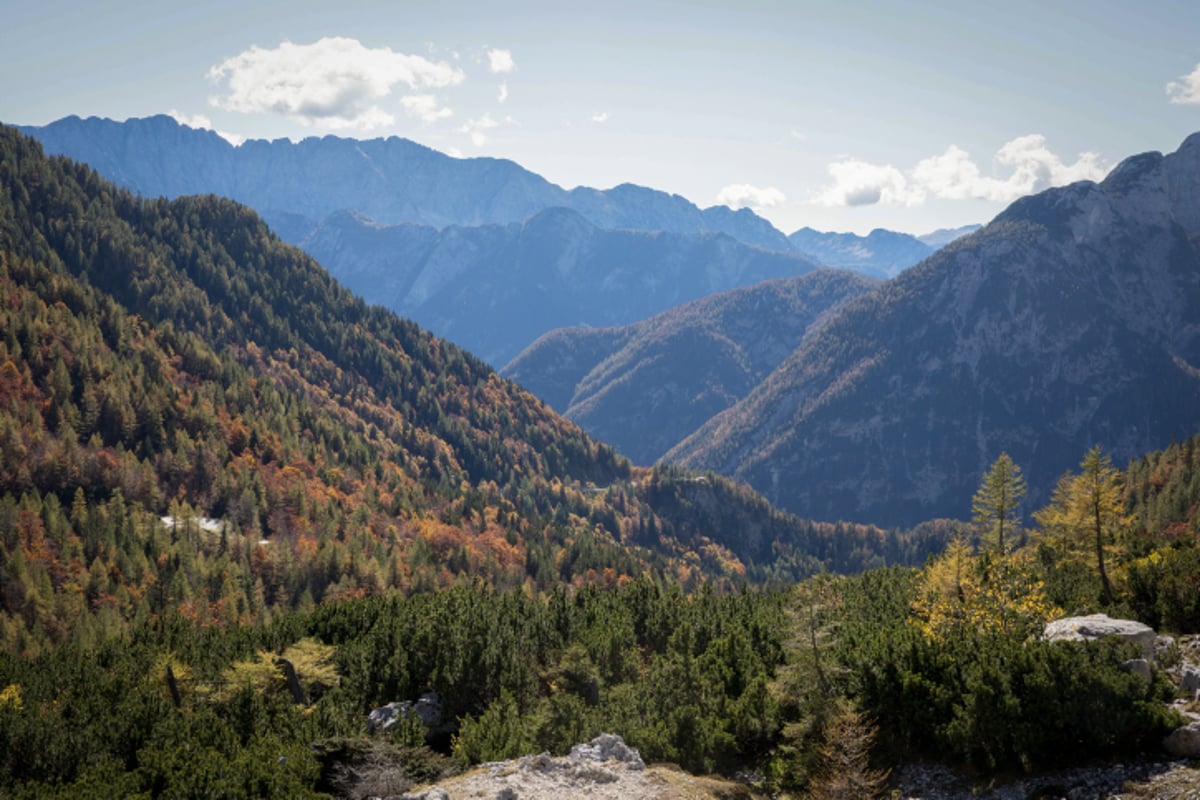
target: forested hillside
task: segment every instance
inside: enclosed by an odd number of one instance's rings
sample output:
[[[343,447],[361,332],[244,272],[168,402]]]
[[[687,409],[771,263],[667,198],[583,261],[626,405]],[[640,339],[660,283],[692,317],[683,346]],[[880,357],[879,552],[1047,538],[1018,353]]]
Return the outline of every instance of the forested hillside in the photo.
[[[602,732],[617,732],[648,761],[669,760],[693,771],[739,773],[765,795],[806,797],[849,782],[859,797],[886,797],[885,770],[919,758],[968,767],[976,787],[1071,764],[1154,759],[1163,735],[1182,720],[1163,705],[1176,691],[1163,671],[1148,681],[1120,664],[1141,652],[1131,643],[1046,642],[1039,635],[1043,622],[1066,611],[1136,614],[1175,634],[1200,631],[1194,583],[1200,500],[1199,436],[1117,472],[1095,451],[1063,479],[1057,501],[1029,516],[1017,494],[995,504],[996,466],[982,479],[975,526],[923,569],[879,569],[854,577],[818,576],[781,592],[685,592],[679,584],[644,575],[617,587],[560,587],[537,595],[467,582],[438,592],[344,599],[250,624],[212,624],[183,612],[151,616],[97,642],[69,641],[33,657],[0,652],[0,796],[27,797],[186,796],[257,797],[379,797],[481,762],[544,751],[559,753]],[[1107,503],[1103,524],[1114,596],[1106,602],[1091,545],[1091,518],[1077,515],[1094,467]],[[441,716],[427,728],[414,717],[372,734],[366,720],[371,708],[435,691]],[[993,536],[1000,509],[1012,536]],[[1020,486],[1019,467],[1009,464],[1004,480]],[[1162,652],[1163,667],[1181,655]]]
[[[574,327],[556,330],[542,336],[500,372],[521,384],[588,431],[640,464],[650,464],[707,421],[745,396],[792,352],[815,323],[850,300],[873,289],[877,283],[843,270],[818,270],[793,278],[763,282],[750,286],[718,292],[629,325],[608,328]]]
[[[87,640],[173,609],[208,625],[256,621],[275,609],[302,608],[325,600],[446,586],[469,574],[501,586],[620,583],[650,569],[684,581],[729,583],[760,575],[782,554],[786,575],[820,568],[861,569],[892,553],[919,560],[935,544],[873,529],[816,525],[776,512],[756,496],[714,476],[705,480],[724,495],[723,516],[679,513],[697,488],[688,474],[641,471],[474,358],[385,311],[359,302],[302,253],[276,239],[250,210],[221,199],[139,200],[65,159],[46,160],[33,142],[5,129],[0,160],[0,330],[0,512],[5,576],[0,620],[6,649],[22,653],[78,636]]]

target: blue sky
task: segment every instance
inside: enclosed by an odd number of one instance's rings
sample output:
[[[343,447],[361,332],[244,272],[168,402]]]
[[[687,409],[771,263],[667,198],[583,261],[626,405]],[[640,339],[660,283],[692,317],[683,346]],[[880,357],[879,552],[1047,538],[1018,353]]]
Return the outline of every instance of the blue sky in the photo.
[[[40,125],[69,114],[124,118],[162,113],[239,138],[400,135],[455,155],[507,157],[563,186],[607,187],[628,181],[681,194],[699,205],[750,205],[787,233],[802,226],[863,232],[879,226],[916,233],[990,219],[1018,195],[1075,179],[1099,177],[1128,154],[1172,149],[1200,126],[1200,2],[898,2],[596,2],[588,5],[557,2],[225,2],[44,2],[8,4],[0,37],[0,122]]]

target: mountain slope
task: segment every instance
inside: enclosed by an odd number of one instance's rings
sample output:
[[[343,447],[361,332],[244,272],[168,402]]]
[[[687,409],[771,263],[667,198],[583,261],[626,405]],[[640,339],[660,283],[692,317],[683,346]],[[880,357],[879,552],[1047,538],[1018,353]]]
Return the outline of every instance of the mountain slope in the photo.
[[[0,127],[0,533],[0,649],[22,653],[73,637],[83,644],[155,615],[182,614],[207,625],[263,620],[276,610],[368,594],[427,590],[471,578],[536,591],[566,584],[615,584],[646,572],[673,575],[686,584],[779,574],[796,575],[822,568],[859,569],[883,559],[917,559],[934,543],[866,527],[838,527],[799,520],[725,478],[639,469],[473,357],[379,307],[369,307],[338,284],[308,256],[276,239],[253,211],[218,197],[140,200],[67,159],[46,159],[33,141]]]
[[[714,415],[746,395],[795,348],[812,324],[826,312],[871,289],[873,282],[848,272],[822,270],[794,278],[770,281],[708,296],[623,328],[574,328],[557,330],[543,336],[502,371],[594,435],[642,465],[651,463]]]
[[[544,332],[563,326],[609,326],[629,323],[698,297],[766,279],[801,274],[815,267],[803,257],[746,246],[724,235],[607,230],[594,227],[581,214],[563,207],[541,211],[521,224],[436,229],[418,225],[378,226],[356,214],[336,214],[306,237],[302,246],[347,286],[371,302],[379,302],[492,363],[502,366]]]
[[[597,227],[694,233],[724,233],[744,243],[785,251],[790,250],[785,236],[747,209],[734,212],[722,205],[702,210],[680,196],[626,184],[604,191],[581,187],[568,192],[510,161],[490,158],[457,159],[402,138],[359,140],[327,136],[298,142],[249,140],[236,148],[211,131],[190,129],[162,115],[116,122],[108,119],[68,117],[42,127],[26,126],[20,130],[39,139],[48,153],[65,155],[88,164],[108,178],[142,195],[172,198],[190,194],[218,194],[250,205],[294,245],[313,227],[335,212],[352,209],[383,225],[409,222],[439,227],[518,223],[549,207],[574,208]]]
[[[897,524],[935,516],[965,516],[983,470],[1002,450],[1009,453],[1035,486],[1047,487],[1092,444],[1101,444],[1119,462],[1193,434],[1200,426],[1200,208],[1200,136],[1192,136],[1173,155],[1147,154],[1125,160],[1102,184],[1080,183],[1019,200],[980,232],[954,243],[846,308],[805,342],[753,393],[670,452],[666,458],[744,478],[778,504],[799,513]],[[1031,507],[1046,498],[1030,496]]]

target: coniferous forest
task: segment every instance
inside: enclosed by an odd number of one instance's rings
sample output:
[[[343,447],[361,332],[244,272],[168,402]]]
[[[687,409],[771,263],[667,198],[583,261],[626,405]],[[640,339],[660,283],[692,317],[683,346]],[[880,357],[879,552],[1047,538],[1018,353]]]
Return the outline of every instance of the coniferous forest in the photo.
[[[752,773],[764,793],[819,794],[857,768],[876,790],[890,764],[934,756],[990,774],[1152,750],[1180,720],[1163,705],[1175,689],[1160,673],[1147,681],[1119,666],[1134,655],[1120,645],[1042,642],[1041,627],[1056,616],[1105,610],[1174,633],[1200,632],[1200,436],[1123,466],[1092,449],[1059,483],[1044,509],[1022,508],[1019,466],[1001,459],[981,478],[971,523],[935,520],[908,531],[796,519],[729,479],[671,467],[637,468],[468,354],[351,295],[309,258],[278,240],[250,209],[216,197],[138,198],[6,128],[0,131],[0,797],[365,797],[385,774],[394,788],[487,761],[569,748],[602,732],[619,733],[649,761],[671,761],[693,772]],[[367,733],[371,708],[436,691],[447,722],[430,730],[410,718],[382,733]],[[834,757],[864,743],[873,760]]]

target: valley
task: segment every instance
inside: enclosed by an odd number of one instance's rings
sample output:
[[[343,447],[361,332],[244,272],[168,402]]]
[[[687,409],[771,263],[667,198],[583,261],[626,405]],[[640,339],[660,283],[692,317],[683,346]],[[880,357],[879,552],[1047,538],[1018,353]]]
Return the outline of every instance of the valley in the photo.
[[[862,796],[885,793],[889,769],[934,757],[988,777],[1136,756],[1155,770],[1168,732],[1200,724],[1183,694],[1200,664],[1166,637],[1136,673],[1131,645],[1044,641],[1050,620],[1094,610],[1139,619],[1166,636],[1200,631],[1200,608],[1189,588],[1200,565],[1200,383],[1197,142],[1124,160],[1102,183],[1077,183],[1020,199],[991,222],[884,278],[820,267],[805,256],[744,240],[771,235],[754,214],[700,210],[666,194],[625,186],[507,220],[520,203],[470,207],[471,223],[450,221],[447,196],[419,198],[429,219],[380,221],[360,209],[255,210],[189,183],[213,168],[167,171],[179,191],[147,190],[146,176],[98,155],[99,168],[46,153],[35,140],[10,127],[0,132],[0,728],[0,796],[368,797],[456,779],[482,763],[554,753],[615,733],[644,759],[732,779],[705,784],[714,795],[815,796],[855,780]],[[442,723],[407,718],[383,734],[366,728],[372,708],[437,695]],[[514,164],[495,163],[468,179],[560,195]],[[160,119],[129,126],[129,155],[157,152],[146,132],[195,134]],[[388,253],[328,271],[309,254]],[[988,492],[1000,463],[1018,469],[1007,496]],[[413,319],[363,300],[390,291]],[[214,165],[234,149],[208,138]],[[663,228],[621,228],[622,213]],[[426,331],[420,316],[439,317],[443,335]]]

